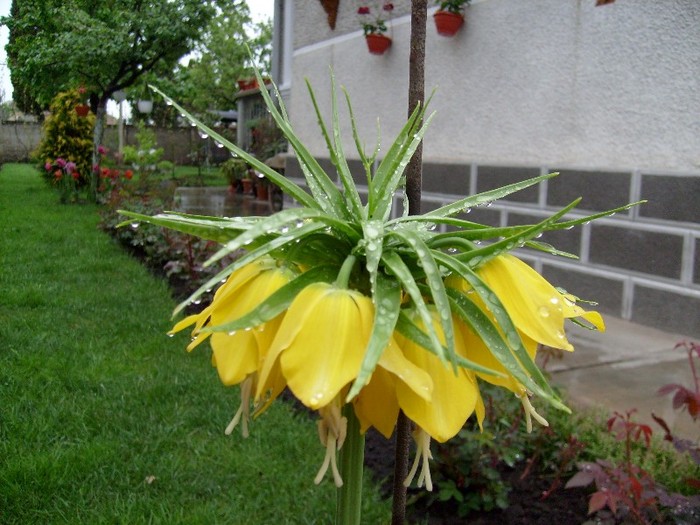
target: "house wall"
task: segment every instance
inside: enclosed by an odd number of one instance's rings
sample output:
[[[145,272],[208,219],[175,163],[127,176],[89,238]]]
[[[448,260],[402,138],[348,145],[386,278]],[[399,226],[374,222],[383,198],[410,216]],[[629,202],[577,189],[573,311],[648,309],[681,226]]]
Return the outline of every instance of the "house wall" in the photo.
[[[597,299],[603,312],[690,336],[700,337],[700,213],[696,202],[700,192],[700,96],[700,3],[695,0],[618,0],[609,6],[595,7],[595,0],[475,0],[467,12],[467,25],[453,39],[437,36],[429,13],[426,48],[426,89],[438,88],[430,107],[436,112],[425,139],[423,208],[430,209],[469,194],[551,171],[561,171],[560,176],[484,209],[473,210],[468,219],[495,225],[534,223],[582,195],[579,216],[643,199],[650,201],[632,210],[567,232],[550,233],[543,240],[580,257],[578,261],[523,251],[518,253],[554,282],[581,297]],[[356,3],[341,2],[336,32],[328,29],[321,4],[316,0],[295,0],[293,71],[290,95],[290,115],[296,130],[314,154],[328,158],[304,84],[305,76],[314,85],[321,110],[328,116],[331,108],[329,65],[334,71],[337,83],[349,90],[360,132],[370,150],[376,135],[376,119],[380,118],[382,142],[388,144],[405,120],[409,40],[408,1],[394,2],[398,16],[389,23],[393,46],[385,56],[369,55],[359,26]],[[345,151],[353,158],[354,146],[346,113],[341,111]],[[289,161],[288,177],[302,177],[293,160]]]

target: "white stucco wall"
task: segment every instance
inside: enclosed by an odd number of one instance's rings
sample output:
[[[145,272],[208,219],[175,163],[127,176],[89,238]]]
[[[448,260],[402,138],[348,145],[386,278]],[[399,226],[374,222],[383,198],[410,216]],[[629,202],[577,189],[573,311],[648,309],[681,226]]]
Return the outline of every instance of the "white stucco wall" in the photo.
[[[609,6],[595,7],[595,0],[475,0],[468,10],[468,23],[455,38],[437,36],[429,9],[426,51],[426,91],[439,87],[430,109],[437,112],[425,141],[424,158],[435,161],[574,166],[589,168],[696,171],[700,166],[700,0],[618,0]],[[303,79],[311,79],[322,107],[329,109],[329,66],[333,66],[338,82],[349,90],[363,136],[370,145],[375,134],[375,119],[379,116],[385,141],[396,133],[405,119],[410,26],[408,16],[399,16],[390,21],[391,51],[382,57],[368,54],[356,13],[358,2],[342,2],[337,31],[327,29],[326,16],[318,0],[295,0],[295,42],[304,44],[294,50],[290,112],[296,128],[315,154],[324,156],[325,147],[316,124]],[[353,141],[346,122],[345,149],[352,157]],[[408,0],[399,0],[396,12],[405,14]],[[311,43],[312,28],[318,28],[318,41]]]

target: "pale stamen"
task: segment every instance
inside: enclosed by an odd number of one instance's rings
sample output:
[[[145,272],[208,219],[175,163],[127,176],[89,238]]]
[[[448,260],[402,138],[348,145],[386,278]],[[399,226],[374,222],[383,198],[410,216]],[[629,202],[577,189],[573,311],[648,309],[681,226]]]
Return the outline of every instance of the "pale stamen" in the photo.
[[[226,428],[225,431],[225,435],[230,435],[238,424],[240,421],[242,425],[242,436],[246,439],[249,435],[249,431],[248,424],[250,420],[250,402],[253,384],[254,384],[254,374],[250,374],[241,384],[241,403],[234,417]]]
[[[526,424],[527,432],[530,433],[532,432],[532,418],[534,417],[537,422],[543,426],[548,427],[549,425],[548,421],[537,412],[530,402],[527,392],[523,392],[522,394],[518,396],[522,403],[526,418]]]
[[[417,486],[422,487],[424,483],[427,491],[433,491],[433,486],[429,466],[429,460],[433,458],[430,449],[430,437],[422,428],[418,428],[412,433],[416,448],[416,455],[411,469],[408,475],[404,481],[404,486],[408,487],[413,480],[420,464],[422,459],[421,472],[417,481]]]
[[[347,419],[341,416],[339,398],[337,398],[327,406],[318,410],[322,418],[317,424],[320,441],[326,449],[323,463],[314,480],[314,484],[319,484],[323,479],[330,465],[333,477],[336,487],[340,487],[344,484],[337,465],[336,452],[342,447],[347,433]]]

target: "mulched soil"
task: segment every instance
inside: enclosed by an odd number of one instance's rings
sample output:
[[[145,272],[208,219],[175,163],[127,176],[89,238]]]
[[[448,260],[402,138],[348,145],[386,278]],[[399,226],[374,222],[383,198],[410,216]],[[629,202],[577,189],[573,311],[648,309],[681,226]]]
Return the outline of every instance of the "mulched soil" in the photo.
[[[407,519],[409,523],[427,523],[431,525],[456,525],[461,524],[480,525],[577,525],[586,522],[589,490],[578,488],[566,489],[562,486],[555,489],[544,499],[543,494],[552,488],[553,479],[551,474],[532,469],[526,472],[527,464],[523,462],[512,469],[504,467],[501,471],[504,481],[511,486],[508,508],[470,514],[463,518],[459,516],[453,503],[436,501],[427,508],[420,500],[407,509]],[[375,479],[381,483],[383,493],[387,498],[391,498],[394,456],[394,443],[370,429],[366,437],[365,464]],[[418,489],[411,489],[409,496],[416,493]]]

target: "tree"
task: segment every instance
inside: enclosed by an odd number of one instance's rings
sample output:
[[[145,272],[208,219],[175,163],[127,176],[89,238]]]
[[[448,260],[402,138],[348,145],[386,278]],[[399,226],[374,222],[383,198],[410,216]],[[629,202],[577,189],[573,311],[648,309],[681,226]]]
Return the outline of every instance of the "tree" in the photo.
[[[252,76],[254,64],[263,74],[269,72],[272,34],[272,25],[270,21],[263,22],[253,25],[248,6],[244,0],[230,1],[228,6],[220,10],[209,26],[188,64],[179,66],[175,73],[175,84],[185,88],[182,100],[198,112],[216,109],[222,110],[235,108],[235,96],[238,90],[236,82],[239,78]]]
[[[86,88],[90,105],[96,117],[93,139],[95,161],[97,157],[97,148],[102,139],[107,101],[114,92],[138,83],[143,75],[159,67],[171,70],[180,58],[192,50],[216,12],[217,4],[226,5],[226,0],[25,0],[13,3],[11,14],[0,22],[9,26],[10,38],[7,49],[13,85],[24,108],[33,103],[44,109],[56,93],[81,85]]]

